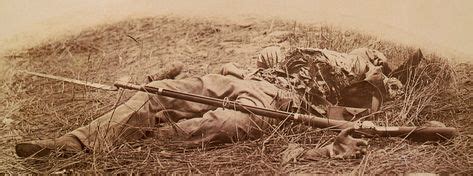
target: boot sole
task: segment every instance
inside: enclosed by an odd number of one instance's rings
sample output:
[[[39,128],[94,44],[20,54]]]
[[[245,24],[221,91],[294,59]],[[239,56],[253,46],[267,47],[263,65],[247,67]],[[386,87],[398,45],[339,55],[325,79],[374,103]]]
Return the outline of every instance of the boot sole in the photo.
[[[17,144],[15,147],[16,154],[20,157],[24,158],[32,156],[33,157],[43,157],[48,155],[51,153],[51,149],[45,148],[41,146],[36,144],[26,143],[19,143],[21,144]]]

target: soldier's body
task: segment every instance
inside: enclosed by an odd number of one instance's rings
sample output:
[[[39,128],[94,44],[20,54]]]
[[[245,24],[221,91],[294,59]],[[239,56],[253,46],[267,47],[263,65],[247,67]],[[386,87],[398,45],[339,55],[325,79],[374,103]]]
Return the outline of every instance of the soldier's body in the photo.
[[[88,125],[81,127],[58,138],[21,143],[16,146],[16,152],[18,156],[22,157],[47,155],[51,151],[59,149],[68,151],[93,150],[105,150],[109,149],[118,143],[150,137],[154,137],[158,139],[178,139],[188,144],[215,143],[223,143],[260,137],[266,131],[270,130],[271,125],[278,124],[276,120],[266,117],[262,117],[233,110],[214,107],[161,96],[138,92],[126,102],[115,109],[97,118]],[[282,98],[278,95],[288,94],[288,89],[253,74],[249,76],[245,75],[246,72],[238,69],[232,65],[225,65],[220,74],[211,74],[200,77],[194,77],[177,80],[164,80],[151,82],[147,86],[157,87],[171,90],[175,90],[223,99],[234,100],[242,104],[274,109],[282,109],[287,110],[286,106],[276,102]],[[353,55],[356,60],[347,61],[354,58],[348,58],[337,56],[332,56],[322,63],[327,64],[336,69],[347,70],[343,74],[347,78],[347,82],[359,80],[384,81],[385,77],[376,66],[382,66],[386,62],[385,58],[375,59],[361,57],[369,50],[364,49],[365,52],[358,51],[360,56]],[[362,146],[366,145],[366,141],[349,137],[350,128],[342,132],[333,143],[322,148],[306,152],[308,157],[325,156],[351,156],[363,152]],[[260,59],[269,61],[282,56],[275,54],[276,50],[263,50]],[[321,97],[334,96],[321,91],[324,87],[314,87],[321,92]],[[323,54],[337,54],[332,51],[324,51]],[[170,123],[161,127],[156,127],[161,123]],[[260,68],[269,69],[267,62],[266,67],[259,65]],[[278,63],[285,62],[279,59]]]

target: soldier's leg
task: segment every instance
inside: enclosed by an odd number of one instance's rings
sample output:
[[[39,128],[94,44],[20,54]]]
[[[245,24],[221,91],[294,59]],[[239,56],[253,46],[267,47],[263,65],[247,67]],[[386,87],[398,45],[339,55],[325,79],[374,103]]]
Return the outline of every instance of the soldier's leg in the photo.
[[[180,141],[187,145],[192,145],[211,144],[232,142],[260,137],[265,131],[267,132],[270,126],[277,123],[278,121],[270,118],[258,116],[229,109],[218,108],[204,114],[202,118],[195,118],[176,123],[175,126],[168,126],[157,129],[156,133],[156,137],[162,140],[165,139],[167,140]],[[238,102],[247,105],[260,106],[263,104],[250,98],[239,98]]]
[[[35,154],[35,156],[46,155],[50,150],[61,149],[78,151],[86,148],[94,150],[98,150],[105,149],[120,141],[138,139],[144,137],[148,128],[155,125],[155,113],[159,112],[165,109],[176,109],[190,114],[194,113],[201,114],[214,107],[160,96],[152,95],[142,92],[138,92],[125,103],[96,119],[88,125],[79,128],[59,138],[33,141],[21,143],[17,144],[15,148],[18,156],[27,157]],[[166,80],[149,83],[149,85],[168,89],[185,91],[191,93],[202,93],[204,89],[203,81],[199,78],[190,78],[183,80]]]

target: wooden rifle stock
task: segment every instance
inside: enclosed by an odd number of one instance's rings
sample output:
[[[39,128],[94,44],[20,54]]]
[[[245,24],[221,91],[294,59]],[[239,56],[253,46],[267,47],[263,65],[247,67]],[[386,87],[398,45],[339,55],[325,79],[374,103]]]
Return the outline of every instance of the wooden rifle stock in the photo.
[[[451,127],[415,127],[399,126],[401,127],[393,126],[379,126],[371,125],[367,126],[359,125],[355,125],[356,132],[354,136],[375,137],[397,137],[406,138],[411,140],[420,142],[429,141],[436,141],[447,140],[453,138],[458,135],[458,129]]]
[[[328,128],[338,130],[355,127],[355,135],[359,135],[367,137],[404,137],[416,141],[434,141],[450,139],[458,135],[458,132],[456,128],[448,127],[391,127],[377,126],[368,121],[362,122],[353,122],[341,120],[336,120],[309,115],[298,114],[289,112],[274,110],[253,106],[240,104],[237,102],[199,95],[164,89],[155,87],[143,86],[122,82],[118,82],[113,85],[120,88],[135,90],[188,101],[219,107],[230,109],[252,114],[273,118],[280,120],[288,120],[318,128]]]

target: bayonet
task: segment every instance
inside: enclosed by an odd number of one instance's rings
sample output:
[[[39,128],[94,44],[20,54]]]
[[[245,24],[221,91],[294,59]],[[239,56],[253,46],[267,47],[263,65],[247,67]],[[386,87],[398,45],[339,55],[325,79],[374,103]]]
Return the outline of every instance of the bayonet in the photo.
[[[74,79],[58,76],[40,73],[23,70],[20,70],[20,72],[28,74],[51,79],[59,81],[67,82],[90,87],[94,88],[99,89],[110,91],[117,91],[118,89],[118,87],[112,86],[96,83],[85,81]]]

